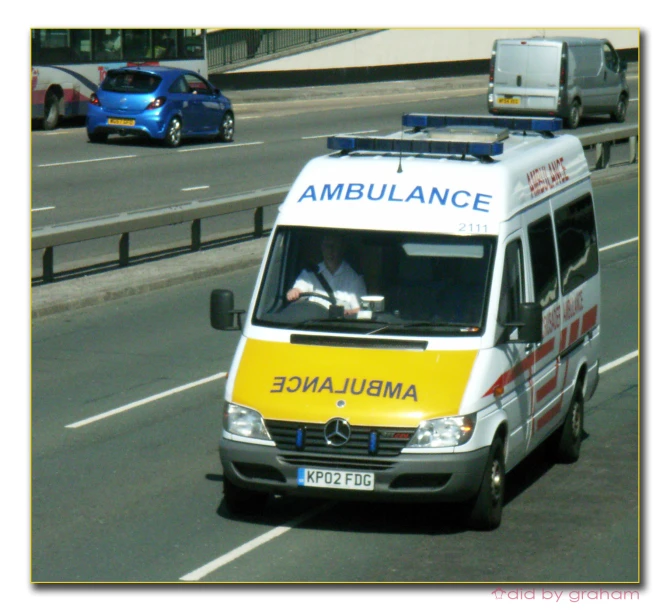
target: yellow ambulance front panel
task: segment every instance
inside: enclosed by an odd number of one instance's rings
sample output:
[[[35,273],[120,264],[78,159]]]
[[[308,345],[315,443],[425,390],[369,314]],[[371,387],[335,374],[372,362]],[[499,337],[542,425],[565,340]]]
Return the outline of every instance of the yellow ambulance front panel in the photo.
[[[248,339],[235,376],[232,397],[234,403],[258,410],[265,419],[321,423],[335,417],[346,418],[352,425],[371,426],[395,426],[412,427],[427,419],[458,414],[465,389],[477,354],[476,350],[444,351],[381,349],[304,345]]]

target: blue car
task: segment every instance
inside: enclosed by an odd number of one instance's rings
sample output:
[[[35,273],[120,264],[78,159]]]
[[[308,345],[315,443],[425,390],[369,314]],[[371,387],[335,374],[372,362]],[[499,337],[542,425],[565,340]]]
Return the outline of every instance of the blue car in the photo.
[[[234,114],[230,100],[209,82],[197,73],[189,70],[158,66],[143,66],[111,69],[97,91],[90,96],[85,127],[91,142],[105,142],[110,134],[131,135],[143,135],[162,142],[169,147],[178,147],[184,137],[214,137],[224,142],[232,141],[234,133]]]

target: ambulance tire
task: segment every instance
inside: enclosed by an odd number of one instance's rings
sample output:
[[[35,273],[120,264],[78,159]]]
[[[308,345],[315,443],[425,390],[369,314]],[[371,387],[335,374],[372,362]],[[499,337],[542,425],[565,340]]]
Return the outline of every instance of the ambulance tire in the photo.
[[[261,512],[269,497],[267,493],[252,491],[239,487],[224,476],[223,483],[224,504],[230,514],[238,516],[253,515]]]
[[[558,463],[568,464],[576,462],[580,455],[581,442],[583,437],[584,415],[584,402],[581,388],[576,388],[571,404],[565,419],[561,427],[556,431],[552,440],[553,444],[553,460]]]
[[[496,529],[501,524],[504,499],[505,485],[505,467],[504,446],[502,438],[497,436],[491,447],[482,482],[478,493],[469,506],[469,512],[467,518],[467,525],[470,529],[480,531],[488,531]]]

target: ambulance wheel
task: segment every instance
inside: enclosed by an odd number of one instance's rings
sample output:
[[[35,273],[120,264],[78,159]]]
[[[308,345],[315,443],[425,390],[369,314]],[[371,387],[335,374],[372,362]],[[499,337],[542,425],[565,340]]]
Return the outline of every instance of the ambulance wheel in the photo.
[[[268,493],[252,491],[239,487],[224,476],[223,481],[223,485],[224,503],[226,508],[231,514],[240,516],[257,514],[262,510],[268,498]]]
[[[583,434],[584,412],[584,403],[581,388],[576,388],[572,401],[564,422],[560,428],[554,434],[553,442],[554,446],[553,451],[553,458],[558,463],[563,463],[567,464],[576,462],[580,455],[581,443]]]
[[[469,513],[466,524],[473,530],[488,531],[496,529],[501,523],[503,507],[505,486],[505,461],[503,440],[497,436],[491,447],[482,482],[479,491],[469,507]]]
[[[570,129],[575,129],[579,126],[582,112],[580,103],[576,99],[571,105],[566,121],[567,127]]]

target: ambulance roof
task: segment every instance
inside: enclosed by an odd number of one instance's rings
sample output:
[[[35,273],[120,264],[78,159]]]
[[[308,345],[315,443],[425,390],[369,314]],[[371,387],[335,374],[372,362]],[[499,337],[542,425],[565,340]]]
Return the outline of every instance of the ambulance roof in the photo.
[[[462,117],[453,125],[441,120],[451,115],[404,115],[404,131],[382,137],[337,136],[329,139],[329,145],[339,151],[309,161],[290,189],[277,219],[277,224],[358,229],[396,230],[437,233],[498,233],[500,223],[567,186],[586,179],[589,172],[580,141],[572,135],[559,135],[514,129],[520,119],[492,117],[471,117],[475,125],[471,125]],[[506,119],[512,130],[503,126]]]

